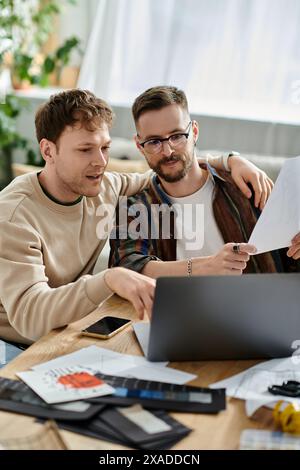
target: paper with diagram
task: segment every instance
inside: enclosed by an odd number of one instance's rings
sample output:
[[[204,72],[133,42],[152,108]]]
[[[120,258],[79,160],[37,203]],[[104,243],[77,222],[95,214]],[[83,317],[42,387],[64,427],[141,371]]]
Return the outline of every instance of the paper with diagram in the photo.
[[[95,372],[91,368],[77,366],[73,367],[62,367],[54,368],[42,371],[30,371],[17,373],[17,376],[21,379],[48,404],[61,403],[108,395],[114,393],[114,388],[107,384],[102,380],[95,376]]]

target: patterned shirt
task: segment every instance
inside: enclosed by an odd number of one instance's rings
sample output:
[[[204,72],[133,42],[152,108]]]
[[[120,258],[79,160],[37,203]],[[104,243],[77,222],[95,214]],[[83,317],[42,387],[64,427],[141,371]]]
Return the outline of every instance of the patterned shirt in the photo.
[[[111,235],[110,242],[111,249],[109,261],[109,266],[120,266],[140,272],[150,260],[176,261],[176,243],[174,223],[175,215],[171,201],[160,185],[158,177],[154,175],[147,188],[135,195],[120,201],[116,213],[116,223]],[[213,211],[216,222],[225,243],[247,243],[260,214],[259,210],[254,207],[253,200],[249,200],[242,194],[233,181],[229,173],[222,171],[217,172],[208,165],[200,164],[200,167],[210,172],[214,180]],[[266,273],[290,271],[297,271],[299,263],[287,257],[284,250],[280,250],[251,256],[244,273]],[[170,221],[169,230],[165,234],[162,220],[169,215]],[[139,228],[140,232],[137,237],[137,230],[132,235],[130,228],[133,223],[135,228]]]

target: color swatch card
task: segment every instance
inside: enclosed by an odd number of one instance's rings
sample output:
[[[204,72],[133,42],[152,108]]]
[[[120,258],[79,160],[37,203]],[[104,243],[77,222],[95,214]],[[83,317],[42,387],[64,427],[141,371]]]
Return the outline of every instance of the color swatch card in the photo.
[[[21,372],[17,374],[24,382],[48,404],[68,402],[106,395],[110,395],[114,392],[114,388],[107,384],[101,379],[95,376],[93,370],[86,367],[74,366],[63,368],[64,367],[55,368],[40,372],[36,371]]]
[[[291,434],[285,432],[251,429],[246,429],[242,431],[240,439],[240,450],[300,450],[300,439],[299,435]]]
[[[226,408],[225,393],[225,389],[213,389],[184,385],[173,384],[161,382],[140,380],[133,378],[124,378],[115,376],[111,376],[97,373],[96,376],[114,388],[114,392],[112,395],[88,399],[89,402],[123,406],[130,405],[138,403],[148,409],[160,409],[172,411],[177,411],[199,413],[217,413]]]

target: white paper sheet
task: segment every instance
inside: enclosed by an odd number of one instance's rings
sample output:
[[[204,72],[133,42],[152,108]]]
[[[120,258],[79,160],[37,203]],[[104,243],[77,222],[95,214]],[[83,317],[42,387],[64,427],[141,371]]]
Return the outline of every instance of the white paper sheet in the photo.
[[[148,347],[149,343],[150,329],[150,323],[148,322],[139,322],[133,324],[133,329],[134,331],[141,348],[143,352],[145,357],[147,357]]]
[[[286,397],[278,395],[274,395],[268,392],[268,387],[272,385],[281,385],[284,381],[291,380],[300,381],[300,366],[298,357],[287,357],[289,358],[275,359],[261,363],[241,373],[224,380],[215,383],[210,386],[212,388],[226,388],[226,395],[232,397],[247,400],[246,407],[247,416],[251,416],[260,406],[271,406],[280,400],[296,403],[300,405],[300,399],[296,399],[292,397]]]
[[[136,366],[148,364],[148,362],[144,357],[118,353],[114,351],[93,345],[86,348],[83,348],[73,353],[68,354],[38,365],[32,367],[32,369],[37,371],[46,370],[50,368],[63,366],[82,365],[97,367],[98,371],[105,374],[114,375],[118,373],[119,371],[129,369]],[[160,362],[156,364],[160,367],[167,366],[167,362]]]
[[[257,254],[290,246],[292,238],[300,231],[300,156],[286,160],[276,181],[272,192],[250,237],[249,242],[257,248]]]
[[[95,346],[90,346],[70,354],[62,356],[42,364],[32,367],[32,370],[39,372],[61,367],[82,366],[89,367],[98,372],[109,375],[115,375],[123,377],[134,377],[143,380],[147,380],[160,381],[177,384],[183,384],[196,378],[196,375],[186,373],[181,371],[166,367],[167,362],[152,362],[148,361],[143,357],[123,354]]]
[[[194,379],[198,376],[175,369],[168,367],[155,367],[155,363],[151,363],[151,366],[139,366],[126,371],[122,371],[121,374],[124,377],[132,377],[137,378],[141,380],[148,380],[182,385]]]

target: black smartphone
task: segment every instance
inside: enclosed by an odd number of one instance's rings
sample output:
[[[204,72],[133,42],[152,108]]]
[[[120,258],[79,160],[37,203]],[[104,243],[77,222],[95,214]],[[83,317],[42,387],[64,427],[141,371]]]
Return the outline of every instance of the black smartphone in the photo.
[[[133,322],[131,320],[117,317],[109,316],[104,317],[80,332],[84,335],[104,339],[108,339],[117,333],[122,330],[127,326]]]

